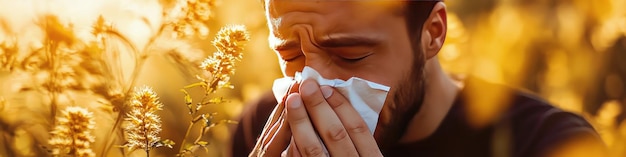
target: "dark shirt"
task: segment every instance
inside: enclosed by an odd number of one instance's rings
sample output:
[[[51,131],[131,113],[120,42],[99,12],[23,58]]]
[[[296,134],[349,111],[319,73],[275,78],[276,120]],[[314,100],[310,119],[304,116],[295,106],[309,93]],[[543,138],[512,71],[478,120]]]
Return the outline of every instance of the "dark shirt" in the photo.
[[[435,132],[425,139],[410,143],[402,143],[384,150],[381,150],[385,156],[409,156],[432,157],[483,157],[496,156],[529,157],[543,156],[550,150],[570,139],[583,136],[589,136],[600,139],[594,129],[585,119],[580,116],[554,107],[543,100],[529,93],[503,86],[472,78],[465,82],[466,86],[459,95],[448,113]],[[265,123],[276,103],[272,94],[268,93],[257,102],[249,105],[243,112],[238,126],[233,135],[232,155],[236,157],[247,156],[253,147]],[[474,93],[470,96],[470,92],[480,92],[482,89],[486,93],[497,91],[507,93],[509,99],[500,105],[508,106],[499,113],[496,119],[479,127],[468,121],[468,116],[472,116],[468,109],[469,99],[478,96],[488,99],[494,95],[490,94],[479,95]]]

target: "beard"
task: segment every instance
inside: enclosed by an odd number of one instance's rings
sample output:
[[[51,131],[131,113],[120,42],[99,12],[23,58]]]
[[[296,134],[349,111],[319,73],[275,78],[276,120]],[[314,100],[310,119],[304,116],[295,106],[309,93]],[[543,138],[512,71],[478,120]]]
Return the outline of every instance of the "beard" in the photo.
[[[421,50],[417,52],[413,62],[412,67],[405,77],[397,84],[391,100],[387,102],[387,107],[383,108],[379,117],[379,121],[374,135],[377,140],[379,147],[384,154],[385,149],[393,148],[397,144],[400,139],[406,132],[406,130],[414,116],[420,111],[424,99],[425,89],[425,76],[424,72],[425,58],[423,51]],[[415,48],[419,50],[421,48]]]
[[[397,84],[391,100],[387,101],[379,117],[379,121],[374,136],[383,154],[387,151],[394,148],[399,142],[400,138],[404,135],[409,124],[413,118],[420,110],[424,99],[426,82],[424,68],[426,63],[425,52],[421,46],[422,28],[429,16],[431,11],[437,2],[407,1],[404,11],[406,20],[407,29],[410,39],[414,56],[411,67],[405,76]]]

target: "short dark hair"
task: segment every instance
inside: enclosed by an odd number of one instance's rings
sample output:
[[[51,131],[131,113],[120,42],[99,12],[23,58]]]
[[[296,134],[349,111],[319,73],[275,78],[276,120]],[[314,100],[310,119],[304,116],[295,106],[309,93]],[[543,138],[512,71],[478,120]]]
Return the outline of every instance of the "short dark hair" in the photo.
[[[389,125],[390,129],[384,133],[378,144],[383,154],[391,148],[393,148],[402,135],[404,135],[409,123],[421,107],[424,99],[425,90],[425,79],[424,68],[426,60],[424,52],[422,51],[421,42],[422,29],[432,10],[439,0],[416,0],[412,1],[406,1],[405,5],[401,8],[405,19],[406,27],[414,57],[412,63],[412,69],[408,74],[408,78],[411,83],[406,83],[407,87],[401,88],[396,93],[393,98],[395,103],[395,110],[391,111],[392,118]],[[413,92],[416,90],[422,90],[419,92]],[[419,80],[413,80],[411,79],[419,78]],[[422,94],[420,95],[412,95],[414,94]]]
[[[441,2],[441,0],[415,0],[413,1],[407,1],[404,6],[403,10],[405,18],[407,25],[408,33],[411,35],[415,35],[415,33],[419,33],[419,31],[426,20],[430,15],[430,13],[434,7],[436,3]]]

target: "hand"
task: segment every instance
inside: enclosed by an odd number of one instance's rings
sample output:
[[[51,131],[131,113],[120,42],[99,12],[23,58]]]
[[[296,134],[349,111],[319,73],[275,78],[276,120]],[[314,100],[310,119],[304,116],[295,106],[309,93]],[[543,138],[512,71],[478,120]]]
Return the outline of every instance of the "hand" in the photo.
[[[279,156],[289,143],[289,139],[291,139],[291,133],[287,121],[285,120],[286,116],[285,103],[287,98],[287,94],[283,98],[282,102],[278,104],[270,115],[264,127],[262,132],[257,141],[253,150],[249,155],[251,157],[262,157],[266,156],[271,157]],[[299,84],[292,85],[287,93],[292,93],[298,91]]]
[[[292,136],[288,149],[281,155],[286,156],[329,156],[324,151],[324,144],[331,156],[382,156],[374,138],[367,126],[359,114],[352,106],[342,95],[337,93],[333,88],[326,86],[320,87],[314,80],[304,80],[299,89],[300,93],[293,93],[288,96],[286,100],[286,117]],[[278,135],[284,141],[284,135]],[[284,130],[281,132],[290,132]],[[318,134],[322,141],[318,137]]]

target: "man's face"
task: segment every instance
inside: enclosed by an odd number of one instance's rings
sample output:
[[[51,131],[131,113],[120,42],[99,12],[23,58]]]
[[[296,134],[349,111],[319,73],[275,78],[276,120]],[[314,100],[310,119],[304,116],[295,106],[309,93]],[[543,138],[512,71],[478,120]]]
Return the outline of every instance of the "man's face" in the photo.
[[[412,65],[414,56],[406,27],[405,18],[398,10],[401,3],[394,1],[305,1],[287,0],[266,0],[265,5],[270,31],[270,45],[278,54],[283,74],[287,76],[294,76],[295,72],[302,70],[304,66],[309,66],[318,71],[323,77],[331,79],[337,78],[345,80],[351,77],[358,77],[392,87],[382,112],[394,105],[391,101],[397,91],[408,84],[422,81],[409,79],[409,73],[413,70]],[[381,114],[381,119],[378,123],[384,123],[388,118]]]

